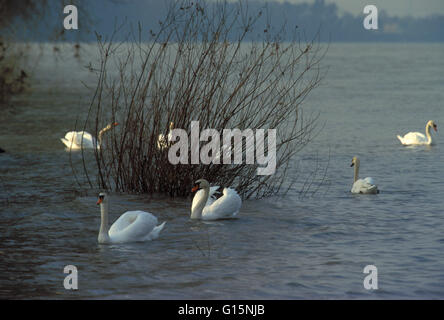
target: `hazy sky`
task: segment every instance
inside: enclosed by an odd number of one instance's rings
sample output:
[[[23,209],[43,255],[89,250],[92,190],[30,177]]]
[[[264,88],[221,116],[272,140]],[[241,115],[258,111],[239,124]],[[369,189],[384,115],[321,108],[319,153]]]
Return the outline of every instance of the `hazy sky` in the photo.
[[[363,9],[366,5],[371,4],[376,5],[379,10],[384,10],[390,14],[390,15],[405,16],[409,15],[417,17],[433,14],[439,14],[444,15],[444,0],[326,0],[327,3],[336,3],[341,10],[347,11],[355,15],[362,14]],[[316,0],[273,0],[276,1],[283,2],[285,1],[293,3],[309,2],[311,3]]]

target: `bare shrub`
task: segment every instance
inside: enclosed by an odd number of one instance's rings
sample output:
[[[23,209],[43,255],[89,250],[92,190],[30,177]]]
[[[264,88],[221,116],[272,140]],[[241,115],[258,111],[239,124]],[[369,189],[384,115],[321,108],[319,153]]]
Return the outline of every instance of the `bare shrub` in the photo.
[[[289,187],[288,178],[292,159],[313,137],[316,132],[317,116],[304,118],[300,106],[309,93],[318,85],[323,75],[319,64],[325,53],[317,38],[307,41],[295,32],[295,40],[288,42],[282,41],[286,25],[272,33],[269,22],[258,34],[259,22],[267,14],[265,9],[250,15],[246,3],[240,2],[234,5],[225,2],[209,5],[202,1],[180,1],[172,4],[165,19],[159,23],[159,30],[150,30],[150,41],[142,42],[143,28],[139,25],[139,30],[131,34],[125,43],[113,43],[113,35],[108,39],[99,38],[100,64],[97,68],[98,83],[85,126],[92,121],[95,134],[108,123],[116,121],[121,124],[105,136],[103,148],[96,151],[97,181],[100,188],[139,193],[164,193],[174,196],[188,196],[192,182],[203,177],[213,184],[235,187],[245,198],[269,196]],[[200,129],[213,128],[222,133],[225,128],[277,129],[277,170],[274,175],[260,176],[256,175],[257,164],[187,164],[172,165],[168,160],[168,149],[158,150],[157,143],[159,134],[168,135],[170,123],[189,132],[192,120],[200,121]],[[247,149],[243,141],[243,153]],[[85,174],[89,172],[85,165]]]

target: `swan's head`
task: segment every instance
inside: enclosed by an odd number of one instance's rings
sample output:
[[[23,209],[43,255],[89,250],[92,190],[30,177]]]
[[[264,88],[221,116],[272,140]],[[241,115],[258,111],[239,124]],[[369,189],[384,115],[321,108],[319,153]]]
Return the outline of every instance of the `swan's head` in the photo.
[[[359,161],[358,157],[354,156],[356,157],[353,157],[352,162],[350,166],[351,167],[356,166],[354,165],[359,166]]]
[[[202,189],[209,188],[210,186],[208,181],[204,179],[200,179],[196,181],[194,187],[192,188],[192,192],[196,192],[197,190]]]
[[[100,192],[98,198],[97,205],[99,205],[103,203],[107,203],[108,199],[108,195],[106,193],[102,192]]]
[[[427,126],[428,126],[432,127],[435,131],[436,133],[437,131],[437,127],[436,123],[432,120],[430,120],[429,122],[428,120]]]
[[[113,128],[119,124],[117,122],[113,122],[113,123],[108,124],[104,129],[108,130]]]

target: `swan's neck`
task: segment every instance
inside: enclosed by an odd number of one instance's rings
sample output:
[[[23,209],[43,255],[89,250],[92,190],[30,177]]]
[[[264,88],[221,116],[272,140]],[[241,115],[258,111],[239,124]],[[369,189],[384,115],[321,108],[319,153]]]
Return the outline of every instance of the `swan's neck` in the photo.
[[[202,216],[202,212],[207,202],[209,195],[209,188],[204,188],[202,197],[201,197],[194,207],[192,207],[191,214],[191,219],[200,219]]]
[[[102,143],[102,137],[104,133],[112,128],[112,126],[108,125],[108,126],[99,131],[98,135],[98,139],[99,147]]]
[[[426,133],[427,139],[427,143],[430,144],[432,143],[432,138],[430,133],[430,129],[431,125],[428,123],[426,126]]]
[[[103,201],[100,205],[101,211],[101,222],[98,239],[99,243],[104,243],[109,242],[109,238],[108,229],[109,231],[108,224],[108,203],[103,203]]]
[[[359,178],[359,162],[356,162],[354,166],[354,182],[356,182]]]

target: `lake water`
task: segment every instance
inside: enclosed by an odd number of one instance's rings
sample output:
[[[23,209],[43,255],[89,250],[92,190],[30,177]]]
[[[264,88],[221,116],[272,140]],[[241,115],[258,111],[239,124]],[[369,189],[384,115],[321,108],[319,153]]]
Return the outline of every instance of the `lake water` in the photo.
[[[149,211],[167,223],[159,239],[151,242],[120,245],[98,245],[97,239],[101,213],[96,205],[97,190],[80,189],[70,167],[70,157],[59,139],[75,125],[76,119],[87,111],[90,94],[82,83],[94,85],[94,77],[85,67],[95,50],[94,45],[84,45],[79,59],[74,58],[71,46],[54,55],[52,46],[44,45],[41,52],[35,46],[35,54],[41,56],[35,65],[32,91],[27,95],[14,98],[14,107],[3,110],[0,116],[0,146],[8,152],[0,155],[0,298],[165,299],[377,299],[444,298],[444,184],[443,175],[444,145],[440,137],[444,123],[444,44],[348,44],[332,43],[323,64],[330,68],[325,79],[304,104],[305,112],[320,112],[320,122],[325,126],[317,137],[294,161],[302,164],[301,170],[309,170],[315,157],[328,167],[325,185],[313,197],[300,197],[298,189],[290,190],[286,197],[244,201],[238,220],[210,222],[193,221],[189,219],[191,199],[183,199],[113,194],[110,208],[111,222],[126,210],[137,209]],[[401,146],[395,135],[415,131],[424,132],[425,124],[431,118],[438,124],[435,146],[410,148]],[[378,195],[351,195],[353,170],[349,165],[354,154],[361,158],[361,176],[373,176],[381,191]],[[69,291],[63,288],[64,266],[71,264],[78,268],[79,290]],[[378,268],[378,290],[366,290],[363,285],[365,266],[371,264]],[[74,154],[72,160],[75,164],[81,158]]]

